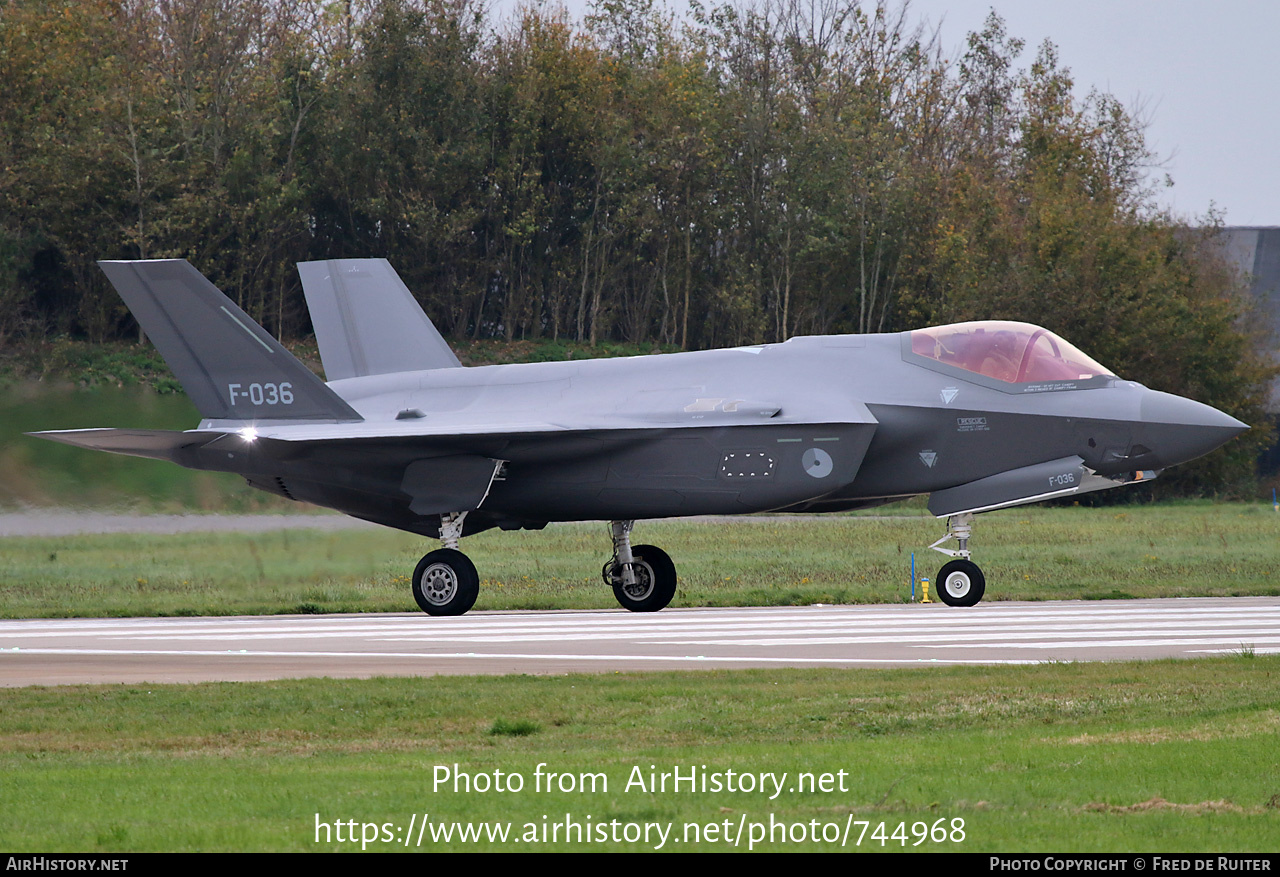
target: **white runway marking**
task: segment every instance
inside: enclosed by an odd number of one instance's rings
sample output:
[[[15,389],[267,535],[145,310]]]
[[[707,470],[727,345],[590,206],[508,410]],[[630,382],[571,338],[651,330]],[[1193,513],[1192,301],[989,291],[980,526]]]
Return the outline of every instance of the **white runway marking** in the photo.
[[[1280,650],[1280,597],[1175,600],[985,604],[967,610],[935,605],[668,610],[648,616],[620,611],[476,613],[460,618],[433,618],[422,615],[371,615],[173,619],[97,619],[0,622],[0,685],[112,681],[182,681],[316,676],[427,675],[439,673],[530,673],[759,666],[861,666],[1035,662],[1175,657],[1248,652],[1266,655]]]
[[[901,665],[907,662],[897,659],[802,658],[790,657],[726,657],[605,654],[505,653],[431,653],[430,658],[475,659],[506,659],[596,662],[631,661],[682,662],[694,661],[766,663],[780,663],[784,665],[874,663]],[[420,659],[428,656],[419,653],[367,652],[278,652],[251,650],[235,651],[115,650],[38,649],[22,650],[23,654],[60,655],[196,656],[205,657],[295,657],[301,655],[316,658],[387,658]],[[1001,659],[940,660],[936,658],[917,658],[917,662],[959,664],[1032,664],[1040,661],[1024,659],[1013,660]]]

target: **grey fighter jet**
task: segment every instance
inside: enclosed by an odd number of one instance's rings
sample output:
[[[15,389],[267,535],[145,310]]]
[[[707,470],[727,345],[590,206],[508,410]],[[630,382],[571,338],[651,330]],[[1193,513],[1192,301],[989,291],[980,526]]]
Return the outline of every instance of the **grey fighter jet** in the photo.
[[[462,615],[478,598],[478,574],[458,540],[489,528],[540,529],[552,521],[610,520],[613,552],[602,573],[621,606],[633,611],[659,611],[674,597],[677,575],[670,557],[658,547],[630,542],[635,520],[693,515],[844,511],[928,493],[930,511],[947,522],[947,533],[930,547],[952,557],[936,576],[940,597],[951,606],[974,606],[986,585],[968,547],[975,513],[1144,481],[1166,467],[1206,454],[1248,427],[1214,408],[1121,379],[1057,335],[1037,326],[1013,322],[972,322],[892,334],[795,337],[783,343],[618,359],[463,367],[385,260],[336,260],[299,266],[328,382],[313,374],[184,260],[102,262],[101,266],[174,372],[204,419],[191,431],[96,429],[34,433],[43,438],[110,452],[168,460],[190,468],[238,473],[257,488],[442,541],[444,547],[426,554],[413,572],[412,591],[420,608],[432,615]]]

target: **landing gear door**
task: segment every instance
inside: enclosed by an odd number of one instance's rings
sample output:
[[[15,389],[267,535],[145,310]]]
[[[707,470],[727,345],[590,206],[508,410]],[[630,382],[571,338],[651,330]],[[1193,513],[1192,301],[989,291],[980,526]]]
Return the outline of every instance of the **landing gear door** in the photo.
[[[400,489],[411,497],[410,510],[422,516],[477,509],[483,503],[503,461],[476,455],[450,455],[419,460],[407,465]]]
[[[1121,422],[1084,420],[1076,423],[1074,428],[1085,464],[1094,470],[1109,471],[1114,470],[1115,466],[1128,458],[1131,452],[1132,438],[1132,431],[1129,424]]]

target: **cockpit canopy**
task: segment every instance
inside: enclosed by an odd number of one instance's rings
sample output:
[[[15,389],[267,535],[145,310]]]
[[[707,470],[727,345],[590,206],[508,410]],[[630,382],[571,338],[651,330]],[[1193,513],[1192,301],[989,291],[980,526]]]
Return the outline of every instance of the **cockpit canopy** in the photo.
[[[911,352],[928,359],[1006,383],[1074,381],[1115,374],[1054,333],[1031,324],[1008,321],[979,321],[915,330],[911,332]]]

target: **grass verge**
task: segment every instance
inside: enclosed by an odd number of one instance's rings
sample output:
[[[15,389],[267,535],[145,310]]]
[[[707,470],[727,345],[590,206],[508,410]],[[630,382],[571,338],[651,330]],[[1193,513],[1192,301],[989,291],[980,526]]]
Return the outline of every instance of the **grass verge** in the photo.
[[[132,534],[0,539],[0,617],[189,615],[417,611],[409,592],[409,576],[420,555],[434,546],[428,540],[390,530],[329,531],[289,530],[264,533]],[[986,600],[1138,598],[1142,597],[1280,595],[1280,559],[1275,552],[1280,516],[1264,505],[1187,502],[1123,508],[1023,508],[983,515],[972,544],[988,580]],[[942,560],[924,548],[942,533],[942,523],[928,517],[903,515],[751,518],[711,521],[640,522],[634,539],[664,547],[677,563],[681,582],[673,606],[902,602],[910,594],[910,555],[915,551],[918,573],[933,575]],[[482,578],[478,609],[608,608],[616,604],[597,574],[610,545],[603,524],[554,525],[541,532],[486,532],[463,542]]]
[[[538,840],[423,841],[426,849],[650,849],[659,841],[551,839],[557,822],[671,825],[666,850],[725,849],[725,822],[805,824],[808,835],[828,824],[884,823],[886,842],[864,835],[861,849],[903,849],[892,836],[900,822],[912,850],[912,826],[963,819],[964,841],[924,842],[915,849],[978,851],[1274,851],[1280,816],[1274,742],[1280,729],[1280,657],[1236,657],[1198,661],[918,670],[794,670],[593,676],[326,680],[245,684],[31,688],[0,691],[0,791],[6,804],[0,846],[11,851],[282,850],[360,849],[336,839],[335,819],[359,839],[363,824],[390,825],[395,839],[373,841],[370,849],[402,849],[409,820],[503,824],[517,836],[532,829]],[[777,832],[756,849],[835,849],[837,842],[781,840]],[[706,774],[709,787],[660,788],[662,773]],[[499,772],[520,791],[475,791],[480,775],[493,787]],[[768,791],[741,791],[749,774]],[[780,793],[761,774],[783,774]]]

